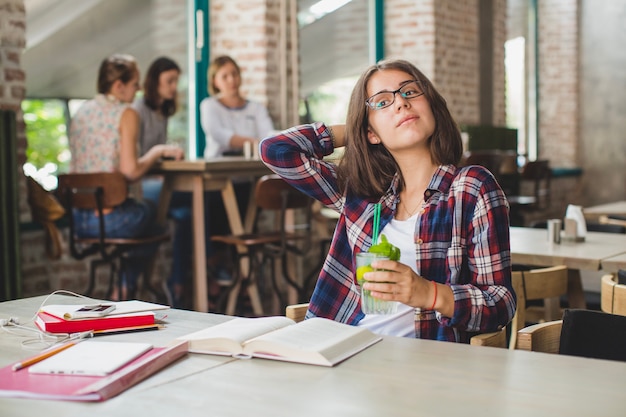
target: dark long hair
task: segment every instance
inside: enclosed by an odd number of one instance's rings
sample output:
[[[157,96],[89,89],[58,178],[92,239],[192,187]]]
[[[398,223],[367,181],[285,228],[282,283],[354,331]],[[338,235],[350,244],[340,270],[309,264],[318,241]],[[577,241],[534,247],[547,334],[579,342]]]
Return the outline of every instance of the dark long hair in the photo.
[[[177,63],[171,59],[166,57],[160,57],[153,61],[148,69],[144,83],[144,100],[146,105],[153,110],[158,111],[164,116],[168,117],[174,114],[177,109],[176,95],[173,99],[164,99],[159,108],[159,96],[158,92],[159,80],[161,73],[172,70],[176,70],[180,74],[181,70]]]
[[[136,60],[133,56],[125,54],[114,54],[102,60],[99,70],[97,82],[97,89],[98,93],[103,94],[109,93],[114,82],[118,80],[125,84],[132,80],[135,75],[138,74],[138,68]]]
[[[396,162],[387,149],[381,144],[371,144],[368,140],[368,108],[365,103],[367,97],[367,85],[372,76],[378,71],[391,70],[398,70],[406,73],[418,81],[432,110],[436,125],[432,136],[428,139],[432,161],[436,164],[458,164],[462,155],[462,143],[459,129],[448,110],[445,99],[437,91],[429,79],[413,64],[404,60],[386,60],[369,67],[361,76],[354,87],[349,104],[346,122],[346,146],[344,155],[338,167],[339,182],[349,186],[352,192],[364,197],[378,198],[387,190],[395,174],[400,173],[400,191],[404,186],[404,180]]]

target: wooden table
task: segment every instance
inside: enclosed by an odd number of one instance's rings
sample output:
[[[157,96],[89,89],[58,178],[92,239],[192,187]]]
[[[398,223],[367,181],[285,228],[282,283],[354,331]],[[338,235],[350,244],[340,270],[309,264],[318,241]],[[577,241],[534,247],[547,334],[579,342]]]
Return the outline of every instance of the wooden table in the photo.
[[[585,217],[588,221],[598,221],[601,216],[615,215],[626,216],[626,201],[616,201],[618,202],[609,203],[583,208],[583,213]]]
[[[618,271],[616,270],[622,269],[626,269],[626,253],[608,258],[602,260],[602,269],[608,273],[614,273]]]
[[[318,417],[324,415],[340,415],[346,417],[389,416],[456,416],[460,415],[503,416],[621,416],[624,412],[623,394],[626,390],[626,363],[458,344],[384,336],[382,341],[333,368],[320,367],[259,359],[246,360],[207,355],[191,354],[120,395],[102,403],[86,403],[0,398],[2,416],[27,417],[39,415],[81,417],[194,416],[281,416]],[[171,310],[168,314],[170,323],[164,331],[108,336],[106,340],[148,341],[160,346],[172,338],[229,319],[225,316],[196,312]],[[33,354],[21,348],[22,337],[4,334],[0,338],[0,366],[6,365]],[[34,314],[43,297],[0,303],[0,319],[16,315],[25,321]]]
[[[603,266],[603,260],[626,252],[626,234],[621,234],[594,232],[588,232],[585,241],[579,243],[563,241],[559,244],[555,244],[548,241],[546,230],[520,227],[510,227],[511,256],[513,264],[522,264],[544,266],[566,265],[568,269],[568,300],[571,308],[586,308],[580,273],[580,270],[599,271]]]
[[[238,207],[232,181],[234,177],[249,177],[253,179],[272,172],[259,160],[240,157],[224,157],[209,160],[163,161],[150,172],[164,176],[164,182],[159,205],[158,219],[161,224],[165,224],[172,191],[187,191],[192,193],[193,256],[194,296],[194,310],[208,312],[208,298],[205,243],[204,190],[220,190],[231,232],[235,234],[250,232],[253,226],[255,207],[253,193],[249,200],[249,204],[243,223]],[[260,314],[261,310],[260,300],[252,300],[255,313]],[[236,288],[229,302],[229,310],[234,310],[234,303],[232,299],[238,295]],[[247,262],[242,268],[247,269]],[[253,292],[256,288],[248,288]]]

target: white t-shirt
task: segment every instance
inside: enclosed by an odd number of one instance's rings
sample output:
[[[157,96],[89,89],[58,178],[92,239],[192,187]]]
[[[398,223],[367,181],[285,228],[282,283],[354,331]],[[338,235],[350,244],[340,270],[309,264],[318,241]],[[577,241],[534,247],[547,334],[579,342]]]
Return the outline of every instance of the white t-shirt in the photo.
[[[200,108],[201,124],[206,137],[206,144],[203,156],[208,159],[220,156],[226,151],[230,149],[230,140],[234,134],[255,138],[260,140],[272,133],[274,129],[272,121],[265,106],[257,102],[247,101],[241,108],[229,108],[220,103],[216,97],[208,97],[201,101]]]
[[[391,315],[367,315],[359,322],[358,326],[363,326],[378,334],[415,338],[415,308],[400,303],[396,313]],[[417,213],[410,218],[402,221],[393,219],[382,229],[381,234],[385,234],[389,241],[399,248],[401,252],[400,262],[409,266],[414,270],[416,269],[416,262],[415,245],[413,244],[415,227],[417,218]]]

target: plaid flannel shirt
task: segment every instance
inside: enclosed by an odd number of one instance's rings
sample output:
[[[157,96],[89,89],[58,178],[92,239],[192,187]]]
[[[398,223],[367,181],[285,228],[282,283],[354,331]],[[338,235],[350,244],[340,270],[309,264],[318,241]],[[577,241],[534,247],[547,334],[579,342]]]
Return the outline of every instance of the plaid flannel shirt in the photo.
[[[416,309],[416,337],[421,338],[467,343],[473,334],[499,330],[512,319],[516,306],[516,298],[511,285],[511,271],[508,206],[505,196],[491,173],[480,166],[460,168],[450,165],[443,165],[438,168],[424,194],[425,209],[418,217],[414,234],[416,257],[416,270],[424,278],[448,285],[453,290],[455,303],[453,317],[445,317],[435,311]],[[310,301],[307,318],[317,316],[355,325],[364,317],[360,307],[359,287],[354,277],[355,253],[368,250],[372,243],[373,216],[375,203],[382,203],[380,230],[394,217],[398,202],[398,175],[392,182],[386,193],[378,200],[368,201],[338,187],[335,165],[322,159],[333,152],[333,144],[327,127],[322,122],[295,127],[263,140],[260,145],[260,155],[265,164],[294,187],[340,213],[339,218],[329,251]]]

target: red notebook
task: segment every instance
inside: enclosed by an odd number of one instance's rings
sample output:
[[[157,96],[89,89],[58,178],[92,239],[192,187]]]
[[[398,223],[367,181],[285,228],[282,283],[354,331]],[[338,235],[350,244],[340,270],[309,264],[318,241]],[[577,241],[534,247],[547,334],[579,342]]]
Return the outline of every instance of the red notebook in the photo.
[[[148,377],[183,356],[187,354],[187,342],[182,342],[165,348],[154,348],[110,375],[104,376],[61,375],[29,373],[27,368],[16,371],[12,370],[13,364],[0,368],[0,398],[7,397],[34,398],[38,399],[84,401],[102,401],[115,396]]]
[[[151,311],[130,314],[118,315],[112,315],[99,318],[79,319],[65,320],[41,311],[37,313],[35,324],[43,331],[51,333],[72,333],[83,332],[93,330],[107,330],[155,324],[155,314]]]

